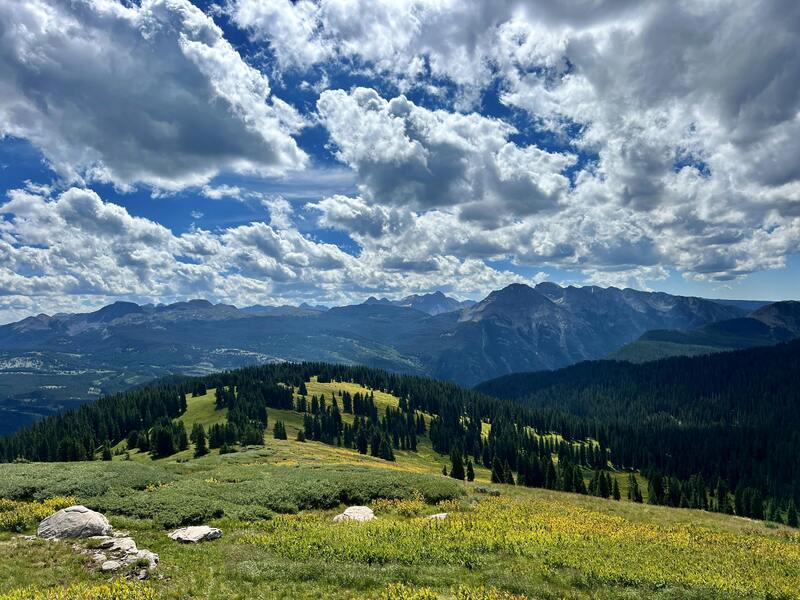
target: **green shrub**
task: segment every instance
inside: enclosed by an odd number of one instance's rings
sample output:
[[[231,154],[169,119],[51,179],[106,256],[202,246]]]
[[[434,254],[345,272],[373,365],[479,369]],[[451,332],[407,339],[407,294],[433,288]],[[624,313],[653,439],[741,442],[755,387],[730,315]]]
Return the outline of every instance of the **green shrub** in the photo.
[[[61,509],[75,504],[75,499],[71,497],[57,497],[41,502],[35,501],[29,502],[0,499],[0,531],[22,532],[32,527],[51,514]]]
[[[18,500],[42,500],[58,496],[75,496],[79,501],[106,493],[113,487],[120,487],[130,489],[144,489],[148,486],[161,484],[174,480],[176,476],[157,466],[127,461],[113,462],[31,463],[23,464],[0,464],[0,497]]]
[[[350,465],[308,465],[288,467],[259,464],[221,464],[208,470],[193,472],[178,476],[159,467],[131,462],[103,463],[81,463],[0,465],[0,497],[23,499],[73,494],[78,502],[103,513],[150,520],[165,528],[200,523],[223,516],[240,520],[267,520],[275,513],[293,513],[308,509],[328,509],[344,504],[365,504],[377,498],[402,500],[419,497],[430,504],[460,496],[463,492],[456,482],[428,475]]]

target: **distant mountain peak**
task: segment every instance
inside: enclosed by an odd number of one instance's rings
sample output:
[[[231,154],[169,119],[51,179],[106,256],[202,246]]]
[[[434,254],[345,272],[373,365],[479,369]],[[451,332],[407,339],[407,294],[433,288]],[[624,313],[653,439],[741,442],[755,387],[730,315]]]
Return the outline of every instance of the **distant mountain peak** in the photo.
[[[769,304],[756,310],[749,315],[752,318],[756,319],[773,328],[777,327],[785,329],[797,335],[800,334],[800,301],[788,300],[790,301],[780,301]]]
[[[439,290],[429,293],[408,295],[399,300],[390,300],[384,297],[379,299],[372,295],[362,303],[365,305],[379,305],[403,307],[409,308],[423,312],[433,316],[440,314],[457,311],[469,307],[475,303],[472,301],[459,301],[446,295]]]

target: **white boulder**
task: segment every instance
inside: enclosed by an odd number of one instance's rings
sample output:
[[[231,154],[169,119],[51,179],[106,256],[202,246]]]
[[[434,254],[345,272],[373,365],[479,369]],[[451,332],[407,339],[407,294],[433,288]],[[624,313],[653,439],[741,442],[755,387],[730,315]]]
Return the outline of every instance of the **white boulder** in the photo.
[[[106,560],[101,566],[101,571],[106,572],[113,572],[119,570],[123,566],[122,562],[115,560]]]
[[[82,538],[107,534],[111,532],[112,528],[105,516],[80,505],[76,505],[60,510],[44,519],[38,527],[37,534],[40,538],[50,539],[73,538]]]
[[[354,521],[364,522],[375,519],[375,516],[373,512],[369,507],[363,506],[352,506],[347,508],[344,512],[334,517],[333,522]]]
[[[179,529],[169,534],[170,539],[183,543],[196,543],[206,541],[210,541],[221,537],[222,533],[220,529],[206,526],[191,526]]]
[[[431,515],[430,515],[426,518],[433,520],[444,520],[448,518],[448,513],[444,512],[443,513],[439,513]]]

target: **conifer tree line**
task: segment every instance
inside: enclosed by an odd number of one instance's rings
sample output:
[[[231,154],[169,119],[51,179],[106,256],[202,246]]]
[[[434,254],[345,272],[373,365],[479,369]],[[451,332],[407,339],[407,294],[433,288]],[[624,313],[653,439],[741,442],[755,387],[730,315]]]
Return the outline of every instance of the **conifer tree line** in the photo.
[[[136,433],[136,448],[146,444],[155,454],[175,449],[184,444],[174,423],[186,409],[186,394],[202,394],[216,388],[218,408],[228,408],[228,422],[209,427],[206,438],[207,447],[229,451],[234,444],[261,444],[268,425],[268,408],[297,410],[303,414],[303,429],[298,438],[337,445],[392,461],[397,449],[415,450],[419,435],[427,435],[435,451],[451,458],[449,475],[462,479],[478,464],[490,470],[494,481],[617,498],[621,495],[616,479],[608,475],[610,465],[623,470],[641,469],[648,479],[648,502],[735,512],[744,515],[788,519],[795,505],[795,461],[785,453],[798,442],[798,435],[787,436],[779,453],[789,464],[768,471],[742,470],[760,464],[771,445],[766,443],[756,452],[744,438],[750,433],[763,440],[761,429],[721,425],[694,424],[689,416],[681,425],[656,410],[658,403],[675,402],[689,389],[664,391],[658,385],[662,375],[614,388],[614,377],[591,385],[587,373],[572,383],[547,375],[551,380],[521,401],[499,399],[449,383],[362,367],[317,363],[281,364],[245,368],[196,378],[174,378],[125,393],[113,395],[61,415],[50,417],[0,440],[0,460],[91,460],[106,447]],[[320,382],[351,382],[400,397],[399,407],[378,411],[373,394],[336,393],[333,397],[309,396],[305,383],[315,375]],[[770,370],[770,394],[780,392],[794,399],[798,393]],[[626,498],[638,503],[643,495],[634,476],[628,482]],[[705,403],[731,407],[734,392],[728,390]],[[687,408],[684,415],[714,413],[719,409],[701,404],[699,409]],[[729,460],[724,469],[712,459],[727,448]],[[543,399],[559,395],[561,409],[555,409]],[[633,397],[641,399],[632,402],[631,418],[621,407]],[[764,385],[738,383],[751,394]],[[705,452],[716,469],[701,468]],[[655,414],[645,417],[641,404],[652,405]],[[272,430],[275,436],[286,434],[283,423]],[[353,425],[343,422],[342,413],[353,414]],[[759,404],[754,400],[744,407],[751,411]],[[716,502],[717,488],[728,490]],[[632,367],[609,363],[623,372]],[[790,422],[798,407],[786,411]],[[603,413],[595,405],[609,401]],[[680,376],[690,382],[692,370]],[[742,441],[740,446],[732,450],[732,440]],[[599,369],[592,362],[582,369]],[[552,432],[560,435],[539,435],[535,432]],[[481,428],[491,425],[485,438]]]
[[[785,516],[791,503],[800,501],[800,385],[800,339],[785,344],[695,357],[677,357],[641,364],[612,361],[587,362],[553,372],[508,375],[480,385],[475,389],[499,398],[513,400],[534,412],[537,430],[558,431],[571,440],[591,437],[613,450],[610,457],[618,468],[642,471],[649,479],[660,478],[664,485],[657,485],[653,502],[728,511],[726,502],[712,503],[720,487],[727,489],[729,504],[734,505],[735,495],[757,498],[754,502],[741,501],[733,511],[746,516],[767,514],[769,506],[778,506]],[[698,492],[699,485],[705,485],[705,495]]]

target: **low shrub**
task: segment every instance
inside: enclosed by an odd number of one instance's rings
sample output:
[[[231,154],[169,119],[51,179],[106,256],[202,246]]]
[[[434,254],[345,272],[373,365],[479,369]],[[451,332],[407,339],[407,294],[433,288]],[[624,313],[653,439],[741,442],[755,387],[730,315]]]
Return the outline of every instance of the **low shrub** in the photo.
[[[44,590],[33,588],[18,589],[5,594],[0,594],[0,600],[155,600],[156,594],[150,585],[144,583],[116,580],[112,583],[95,585],[85,584],[78,584],[60,588],[52,588]]]
[[[161,467],[129,461],[118,462],[93,462],[0,464],[0,498],[19,500],[42,500],[59,496],[75,496],[79,501],[107,493],[113,486],[131,489],[143,489],[149,485],[164,483],[175,480],[176,476]]]
[[[44,518],[61,509],[76,504],[75,498],[59,496],[48,500],[42,501],[23,502],[6,499],[0,499],[0,531],[22,532],[36,525]]]
[[[201,523],[222,516],[245,521],[268,519],[275,513],[294,513],[309,509],[329,509],[344,504],[366,504],[378,498],[393,500],[417,499],[431,504],[461,496],[463,492],[456,481],[435,476],[351,465],[305,465],[290,467],[259,464],[224,464],[208,469],[177,475],[160,467],[132,462],[85,462],[53,464],[0,464],[0,497],[18,500],[39,499],[68,495],[90,508],[107,514],[150,520],[165,528]]]

